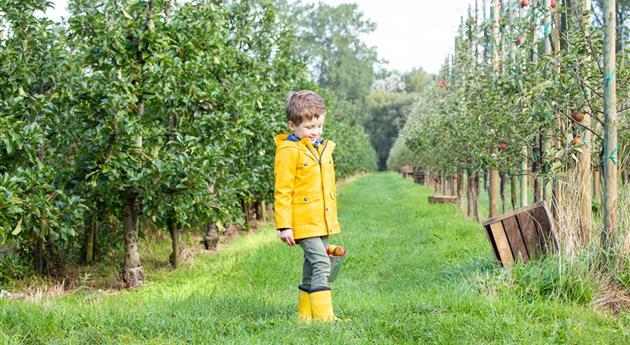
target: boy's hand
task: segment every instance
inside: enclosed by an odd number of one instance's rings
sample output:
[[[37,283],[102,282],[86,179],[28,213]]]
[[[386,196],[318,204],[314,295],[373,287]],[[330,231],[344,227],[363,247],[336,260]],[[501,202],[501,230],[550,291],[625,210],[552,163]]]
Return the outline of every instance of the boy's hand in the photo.
[[[290,246],[292,246],[296,244],[294,238],[293,232],[292,229],[284,229],[286,230],[279,231],[278,235],[282,241],[287,243]]]

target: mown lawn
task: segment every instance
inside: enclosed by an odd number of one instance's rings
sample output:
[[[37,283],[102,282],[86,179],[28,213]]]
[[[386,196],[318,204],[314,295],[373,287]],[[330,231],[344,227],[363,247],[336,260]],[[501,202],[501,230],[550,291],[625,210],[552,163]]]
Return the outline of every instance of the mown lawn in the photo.
[[[426,200],[431,191],[391,173],[381,173],[363,177],[340,187],[339,206],[344,239],[349,255],[333,288],[336,313],[348,321],[325,325],[321,324],[306,325],[297,321],[294,315],[301,265],[301,249],[282,245],[271,227],[239,239],[217,254],[199,255],[192,264],[175,271],[153,274],[144,288],[112,294],[78,292],[38,303],[0,300],[0,335],[2,343],[69,344],[145,343],[150,344],[448,344],[625,344],[630,340],[630,315],[609,316],[588,306],[571,305],[558,300],[537,299],[529,303],[506,288],[496,288],[485,278],[498,275],[481,226],[469,220],[454,205],[429,205]]]

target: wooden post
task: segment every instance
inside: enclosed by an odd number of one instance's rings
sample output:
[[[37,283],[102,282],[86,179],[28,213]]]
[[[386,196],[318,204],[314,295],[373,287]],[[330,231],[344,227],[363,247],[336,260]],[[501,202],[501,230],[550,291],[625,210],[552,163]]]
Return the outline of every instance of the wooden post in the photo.
[[[507,173],[503,172],[499,174],[500,178],[500,189],[501,207],[502,213],[506,213],[506,193],[505,193],[507,185]]]
[[[593,172],[593,176],[592,180],[593,182],[593,192],[592,190],[594,200],[600,203],[601,205],[602,199],[602,194],[601,177],[600,168],[596,167]]]
[[[551,14],[550,23],[555,24],[549,35],[550,39],[553,38],[552,43],[552,52],[556,58],[555,67],[552,73],[555,73],[554,80],[560,75],[561,70],[561,66],[558,59],[557,59],[561,49],[561,20],[560,13],[554,8],[550,8]],[[558,214],[563,207],[562,194],[562,186],[557,176],[552,176],[552,213],[555,220],[559,219]],[[564,125],[565,121],[561,121],[561,116],[557,114],[554,116],[553,127],[561,132],[565,132],[567,130]],[[554,135],[551,141],[551,146],[553,146],[556,152],[562,149],[563,144],[560,138]],[[560,168],[562,169],[566,169],[566,164]],[[553,131],[550,131],[550,135],[553,135]]]
[[[512,209],[513,210],[517,208],[517,189],[518,191],[517,184],[517,176],[515,175],[510,175],[510,198]]]
[[[532,169],[534,193],[534,202],[543,201],[543,181],[540,175],[540,171],[542,163],[542,157],[543,153],[542,150],[543,136],[542,132],[538,132],[535,138],[535,142],[532,149],[532,156],[533,160]],[[535,41],[536,35],[536,27],[537,19],[534,11],[530,8],[530,30],[529,34],[532,41]],[[533,64],[536,64],[538,60],[537,44],[534,44],[530,52],[530,59]],[[531,0],[531,8],[535,7],[538,1],[539,0]]]
[[[468,197],[469,193],[468,191],[469,189],[468,173],[466,169],[464,169],[461,174],[461,176],[459,180],[461,181],[461,186],[459,195],[460,197],[460,207],[463,209],[467,208],[467,205],[470,203],[467,199],[465,204],[464,200],[464,196]]]
[[[577,169],[579,192],[579,207],[580,211],[579,228],[579,238],[582,244],[587,244],[590,240],[590,236],[592,224],[592,209],[591,158],[592,151],[591,140],[591,133],[587,130],[583,130],[582,135],[583,144],[579,155]],[[590,32],[591,4],[591,0],[582,0],[582,24],[584,27],[585,35],[588,36]],[[591,124],[591,117],[586,108],[583,111],[585,115],[581,125],[589,128]],[[590,90],[587,88],[587,97],[590,97]],[[586,61],[590,60],[590,55],[585,56]]]
[[[520,172],[520,206],[523,207],[528,204],[528,194],[527,171],[527,159],[526,159],[528,152],[527,146],[523,146],[522,150],[523,160],[521,161]]]
[[[616,96],[616,49],[615,45],[616,39],[616,0],[605,0],[604,11],[604,28],[605,32],[604,45],[604,79],[604,144],[603,171],[604,175],[603,182],[604,187],[603,202],[603,210],[604,228],[601,235],[601,243],[603,248],[610,250],[613,248],[617,235],[617,218],[616,211],[618,193],[617,188],[618,141],[617,136],[618,118],[616,108],[617,103]]]
[[[552,44],[551,40],[552,24],[552,19],[551,15],[544,15],[544,54],[547,56],[552,54]],[[553,143],[551,139],[552,135],[551,128],[546,127],[541,138],[543,151],[541,155],[543,162],[549,154],[553,147]],[[550,205],[552,209],[554,208],[553,201],[553,182],[550,176],[546,176],[543,180],[543,191],[544,193],[543,198]],[[551,0],[544,0],[543,4],[547,11],[551,11]],[[548,77],[551,77],[551,71],[548,70]]]
[[[499,7],[499,0],[493,0],[493,23],[492,28],[493,32],[492,49],[492,58],[493,74],[495,81],[498,76],[499,62],[499,52],[498,48],[499,40],[499,22],[500,18]],[[498,210],[499,188],[499,173],[497,168],[491,165],[490,170],[489,203],[489,217],[496,217]],[[495,144],[491,150],[491,156],[497,158],[497,149]]]

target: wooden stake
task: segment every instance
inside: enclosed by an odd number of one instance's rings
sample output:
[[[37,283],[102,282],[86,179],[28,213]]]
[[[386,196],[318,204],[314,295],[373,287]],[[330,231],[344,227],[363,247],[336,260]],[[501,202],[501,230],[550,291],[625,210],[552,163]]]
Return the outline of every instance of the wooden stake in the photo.
[[[585,244],[590,241],[590,237],[592,222],[592,210],[591,159],[592,150],[591,141],[591,136],[590,131],[584,130],[582,134],[583,144],[579,156],[577,170],[579,193],[579,207],[580,211],[579,228],[579,238],[581,243]],[[591,0],[582,0],[582,24],[584,27],[586,37],[589,36]],[[589,128],[591,124],[591,116],[588,114],[586,106],[583,110],[585,117],[581,124]],[[586,54],[585,60],[590,60],[590,55]],[[587,97],[590,97],[590,90],[587,89]],[[585,64],[589,64],[587,61]]]
[[[603,211],[604,227],[601,237],[601,243],[603,247],[608,250],[612,249],[615,243],[617,235],[617,218],[616,211],[618,193],[617,189],[618,141],[617,137],[618,119],[616,108],[617,103],[616,96],[616,49],[615,45],[616,39],[616,0],[605,0],[604,13],[604,28],[605,32],[604,45],[604,81],[604,152],[603,163],[604,175],[603,182],[604,186],[603,203]]]
[[[528,195],[527,172],[527,159],[525,158],[521,161],[520,174],[520,206],[523,207],[528,204]],[[528,151],[527,146],[523,146],[522,153],[523,157],[527,157]]]
[[[498,76],[499,66],[499,22],[500,18],[499,7],[499,0],[493,0],[493,23],[492,28],[493,32],[492,49],[492,57],[493,75],[496,81]],[[499,185],[499,173],[496,167],[492,166],[490,168],[489,202],[489,217],[495,217],[498,213]],[[496,158],[498,153],[495,145],[491,150],[491,156]]]

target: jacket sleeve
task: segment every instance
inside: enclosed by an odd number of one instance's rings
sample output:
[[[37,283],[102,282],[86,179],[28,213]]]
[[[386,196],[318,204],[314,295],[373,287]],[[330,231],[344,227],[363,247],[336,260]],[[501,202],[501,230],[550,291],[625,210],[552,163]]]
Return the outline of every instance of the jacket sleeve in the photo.
[[[288,147],[281,148],[276,152],[274,168],[275,185],[274,192],[274,201],[276,228],[279,229],[293,227],[292,223],[293,219],[292,214],[292,200],[299,152],[295,149]]]

